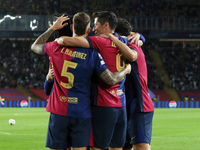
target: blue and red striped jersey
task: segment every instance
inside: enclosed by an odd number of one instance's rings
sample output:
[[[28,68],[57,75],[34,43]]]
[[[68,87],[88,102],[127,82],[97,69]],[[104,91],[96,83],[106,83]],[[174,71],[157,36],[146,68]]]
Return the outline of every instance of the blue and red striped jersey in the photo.
[[[106,65],[98,51],[94,49],[78,48],[74,48],[64,47],[60,45],[55,41],[53,42],[48,42],[43,45],[43,53],[51,57],[51,61],[53,66],[54,74],[54,87],[53,91],[50,96],[46,109],[49,112],[54,113],[60,115],[73,117],[80,118],[90,118],[91,116],[90,88],[91,82],[91,78],[94,72],[99,75],[108,68]]]
[[[124,83],[125,81],[125,76],[123,80],[122,80],[118,83],[112,86],[108,85],[103,81],[99,78],[97,84],[93,84],[92,92],[93,102],[94,105],[108,107],[122,107],[126,106],[125,93]],[[125,61],[121,56],[118,49],[117,48],[112,40],[98,36],[90,36],[85,38],[89,41],[89,43],[91,48],[94,48],[98,50],[103,58],[108,68],[111,72],[117,72],[123,70],[125,67]],[[117,36],[116,33],[115,36]]]
[[[126,93],[127,105],[132,106],[131,111],[133,112],[136,106],[139,107],[139,111],[142,112],[149,112],[154,111],[154,104],[151,98],[150,97],[147,84],[147,68],[146,63],[145,56],[141,48],[134,44],[129,43],[129,47],[132,49],[137,51],[138,55],[137,61],[131,62],[131,69],[132,67],[131,73],[126,76],[126,80],[125,85]]]

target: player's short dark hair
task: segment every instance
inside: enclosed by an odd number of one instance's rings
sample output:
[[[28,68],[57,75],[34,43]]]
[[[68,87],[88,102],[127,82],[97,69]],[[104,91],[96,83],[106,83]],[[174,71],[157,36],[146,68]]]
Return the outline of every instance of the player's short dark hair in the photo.
[[[67,22],[69,24],[63,28],[59,30],[54,31],[54,37],[55,39],[60,37],[63,36],[72,36],[72,31],[70,27],[73,22],[72,17],[72,16],[66,13],[65,12],[65,16],[68,16],[70,19],[64,22],[63,23],[63,24]],[[63,14],[59,14],[61,15],[56,16],[55,15],[56,19],[62,15]]]
[[[73,18],[73,20],[74,30],[75,34],[80,35],[84,35],[86,31],[86,29],[88,25],[89,23],[90,25],[90,16],[87,14],[83,12],[78,12],[80,13],[76,13]]]
[[[115,31],[116,32],[122,36],[126,36],[130,35],[130,33],[132,30],[132,26],[131,25],[126,19],[122,18],[118,18],[118,23],[116,28]]]
[[[93,15],[94,18],[97,18],[97,21],[100,22],[101,26],[102,25],[106,22],[108,22],[111,30],[115,30],[118,23],[118,19],[116,15],[115,14],[115,13],[107,11],[101,11],[99,12],[94,12]]]

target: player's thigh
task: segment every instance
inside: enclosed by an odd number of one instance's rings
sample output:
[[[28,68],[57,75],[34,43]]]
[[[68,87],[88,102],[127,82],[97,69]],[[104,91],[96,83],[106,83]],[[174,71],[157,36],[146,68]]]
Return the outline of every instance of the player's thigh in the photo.
[[[74,148],[72,149],[76,148],[80,148],[85,149],[85,147],[90,146],[91,127],[91,118],[71,118],[70,123],[70,134],[71,146]]]
[[[133,146],[133,150],[151,150],[151,147],[149,143],[137,143],[139,144],[134,144]]]
[[[87,150],[89,148],[85,147],[81,147],[77,148],[72,148],[72,150]]]
[[[112,139],[116,123],[117,123],[118,115],[119,110],[113,107],[103,107],[96,106],[92,107],[92,123],[93,141],[94,147],[102,149],[107,149],[110,144],[110,143]]]
[[[68,117],[55,114],[51,113],[50,116],[49,121],[47,134],[46,147],[48,147],[52,149],[67,149],[65,148],[69,147],[68,139],[69,131],[68,132],[67,127],[69,122]]]
[[[137,112],[132,115],[128,122],[128,131],[130,135],[130,142],[131,144],[144,143],[149,143],[151,142],[152,128],[152,124],[153,116],[154,112]]]
[[[125,143],[126,138],[127,126],[127,120],[126,107],[122,107],[117,109],[119,110],[118,112],[118,116],[114,131],[112,139],[110,145],[110,147],[115,148],[123,147]]]

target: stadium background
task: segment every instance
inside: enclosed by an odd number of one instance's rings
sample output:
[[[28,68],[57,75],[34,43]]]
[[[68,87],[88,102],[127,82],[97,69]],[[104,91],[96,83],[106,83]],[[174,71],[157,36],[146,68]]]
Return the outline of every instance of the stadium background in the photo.
[[[113,11],[119,17],[125,18],[131,22],[134,31],[142,33],[145,37],[146,41],[142,48],[145,54],[148,68],[148,87],[154,93],[156,97],[155,101],[156,107],[163,107],[168,104],[170,100],[179,101],[180,106],[187,107],[199,107],[200,95],[200,41],[200,1],[194,0],[141,0],[120,0],[116,1],[112,0],[87,0],[83,1],[77,0],[29,0],[25,1],[21,0],[0,0],[0,90],[0,95],[5,98],[7,107],[13,106],[18,107],[21,100],[27,100],[30,95],[32,102],[32,106],[37,107],[37,103],[41,104],[43,100],[48,100],[43,91],[43,86],[46,75],[48,71],[48,57],[35,54],[30,50],[31,43],[56,20],[54,16],[65,12],[72,15],[79,11],[83,11],[87,13],[91,16],[94,11],[105,10]]]

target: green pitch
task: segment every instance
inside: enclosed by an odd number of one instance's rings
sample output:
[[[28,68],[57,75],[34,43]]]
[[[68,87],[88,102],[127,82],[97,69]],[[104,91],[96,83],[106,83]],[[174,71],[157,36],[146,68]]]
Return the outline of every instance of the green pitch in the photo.
[[[152,141],[151,146],[152,144],[152,150],[199,150],[200,148],[200,109],[196,108],[192,109],[186,109],[188,108],[183,109],[179,108],[181,109],[155,109],[154,117],[153,122],[153,126]]]
[[[45,147],[47,127],[48,125],[49,113],[45,111],[45,108],[0,108],[0,150],[49,150]],[[153,128],[151,149],[154,150],[199,150],[200,146],[200,109],[155,109],[153,124]],[[8,120],[10,119],[16,119],[16,125],[9,125]]]
[[[48,150],[45,146],[46,137],[48,122],[49,117],[49,113],[47,112],[46,112],[45,108],[0,108],[0,150]],[[15,125],[9,125],[8,121],[10,120],[8,119],[15,119],[16,123]]]

